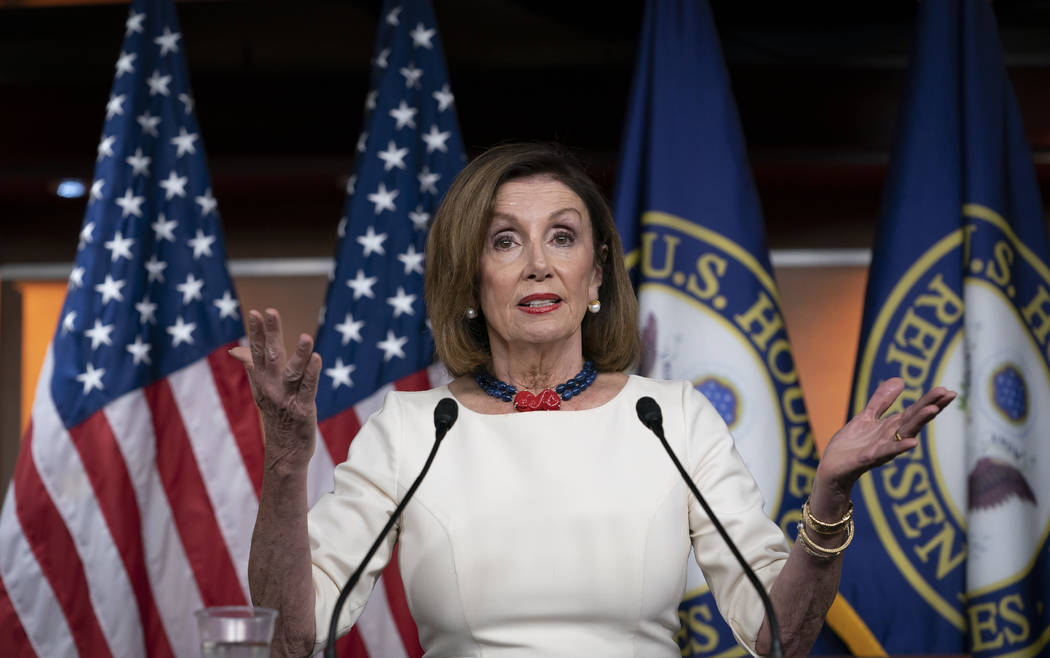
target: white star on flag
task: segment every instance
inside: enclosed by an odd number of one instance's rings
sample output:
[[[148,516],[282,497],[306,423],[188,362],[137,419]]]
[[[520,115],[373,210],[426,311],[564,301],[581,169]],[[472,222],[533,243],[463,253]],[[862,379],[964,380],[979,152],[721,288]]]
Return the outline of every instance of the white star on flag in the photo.
[[[226,289],[222,297],[213,301],[213,305],[219,309],[219,314],[220,318],[231,318],[236,319],[237,315],[237,310],[239,306],[239,301],[231,296],[231,292]]]
[[[363,340],[360,331],[365,325],[364,321],[354,321],[352,314],[347,313],[344,322],[336,325],[335,328],[342,336],[342,344],[347,345],[352,339],[360,344]]]
[[[389,114],[396,120],[396,124],[395,128],[399,130],[407,126],[415,130],[416,126],[414,121],[414,117],[418,110],[408,106],[406,102],[402,100],[397,108],[390,110]]]
[[[87,222],[79,233],[78,251],[88,244],[93,243],[93,231],[95,226],[93,222]]]
[[[176,347],[182,343],[193,344],[192,332],[196,329],[196,323],[185,323],[181,315],[177,317],[176,324],[166,328],[166,330],[172,337],[172,347]]]
[[[164,213],[160,213],[156,222],[152,223],[151,226],[155,233],[157,241],[168,240],[174,243],[175,239],[173,231],[177,224],[176,220],[166,220]]]
[[[193,143],[198,137],[198,133],[188,133],[185,127],[180,126],[179,131],[179,135],[171,139],[171,143],[177,147],[176,158],[180,158],[187,153],[193,154],[197,152]]]
[[[159,135],[157,128],[161,122],[161,117],[152,116],[148,110],[136,118],[136,119],[142,129],[143,133],[157,138]]]
[[[355,188],[357,179],[357,175],[352,175],[348,178],[345,190],[348,195],[353,195],[355,192]]]
[[[116,64],[116,78],[120,78],[125,73],[131,74],[136,71],[133,65],[134,60],[138,57],[136,53],[127,53],[122,50]]]
[[[353,383],[350,376],[357,368],[351,364],[344,364],[341,358],[337,358],[335,366],[325,370],[325,374],[329,376],[332,380],[332,388],[338,388],[341,384],[349,387],[353,387]]]
[[[129,36],[133,33],[140,33],[144,32],[142,23],[145,18],[145,13],[136,13],[132,9],[126,22],[126,31],[125,36]]]
[[[135,304],[135,309],[140,315],[140,324],[156,324],[155,312],[158,305],[150,301],[148,297],[144,297],[143,300]]]
[[[212,195],[211,188],[206,188],[204,196],[198,196],[194,199],[201,207],[201,213],[202,217],[205,217],[217,209],[217,200]]]
[[[392,9],[387,15],[385,20],[389,25],[394,26],[399,26],[399,15],[402,10],[401,6],[397,6]]]
[[[188,176],[179,177],[173,168],[167,179],[159,181],[158,185],[165,190],[165,200],[171,200],[174,196],[186,197],[185,187],[188,182]]]
[[[188,94],[184,93],[179,93],[178,98],[184,105],[185,111],[187,114],[192,113],[194,106],[194,101],[192,97]]]
[[[83,384],[83,394],[86,395],[93,389],[103,390],[103,385],[101,379],[106,372],[104,368],[96,369],[90,362],[86,364],[86,372],[76,375],[75,379]]]
[[[148,273],[148,282],[159,281],[160,283],[164,283],[164,271],[167,266],[167,262],[158,260],[156,254],[151,254],[150,258],[144,265],[144,266]]]
[[[90,189],[89,198],[89,203],[93,203],[94,201],[101,200],[103,196],[102,191],[105,181],[104,179],[97,179],[93,181]]]
[[[411,62],[408,67],[402,67],[400,70],[401,75],[405,78],[405,83],[407,89],[416,88],[420,86],[420,80],[423,74],[423,70],[415,67]]]
[[[377,155],[384,163],[384,171],[389,171],[394,168],[405,169],[404,157],[409,153],[408,147],[402,148],[398,148],[393,140],[389,140],[387,150],[378,152]]]
[[[69,285],[73,290],[78,289],[83,286],[83,277],[85,272],[85,268],[81,266],[77,266],[72,269],[69,278]]]
[[[402,262],[405,268],[404,274],[407,275],[414,272],[423,275],[423,270],[422,264],[424,259],[424,253],[416,252],[414,245],[409,244],[407,251],[397,256],[398,260]]]
[[[140,363],[151,364],[149,353],[152,345],[148,343],[143,343],[141,336],[136,336],[135,342],[125,346],[125,349],[132,354],[134,365],[140,365]]]
[[[123,115],[124,112],[123,107],[123,103],[127,95],[120,94],[122,95],[111,95],[106,106],[106,119],[108,120],[117,115]]]
[[[368,131],[363,131],[359,136],[356,147],[358,152],[366,152],[367,148]]]
[[[449,108],[454,101],[454,96],[451,92],[448,84],[445,84],[441,89],[432,93],[432,95],[438,102],[438,111],[443,112]]]
[[[75,332],[75,322],[77,315],[77,311],[70,311],[63,316],[62,325],[62,331],[66,333]]]
[[[396,207],[393,200],[399,195],[400,191],[396,189],[391,190],[387,190],[385,184],[381,182],[376,192],[368,195],[367,199],[374,204],[376,216],[385,210],[396,211]]]
[[[385,250],[382,245],[383,241],[388,237],[386,233],[376,234],[373,226],[369,226],[365,235],[357,237],[357,242],[362,245],[364,256],[367,257],[373,253],[377,253],[381,255],[385,255]]]
[[[388,58],[392,50],[388,49],[383,49],[375,59],[374,62],[377,67],[383,69],[387,68],[388,64],[387,58]]]
[[[134,242],[134,238],[124,238],[121,232],[117,230],[113,239],[104,243],[104,248],[111,252],[111,261],[115,262],[120,258],[132,259],[132,254],[130,248]]]
[[[439,150],[443,152],[448,152],[445,143],[451,135],[451,131],[440,131],[436,125],[431,125],[430,131],[420,136],[426,144],[426,150],[428,154],[435,150]]]
[[[155,70],[150,78],[146,81],[150,88],[149,93],[151,97],[157,94],[165,96],[169,96],[170,92],[167,85],[171,82],[172,76],[168,75],[161,75],[159,70]]]
[[[337,235],[340,239],[345,236],[345,232],[348,221],[348,218],[345,216],[340,218],[340,220],[337,226]],[[333,265],[334,268],[334,262]]]
[[[408,215],[414,226],[415,230],[425,231],[427,229],[427,225],[430,219],[430,213],[424,212],[422,206],[420,203],[415,211],[410,211]]]
[[[377,346],[384,351],[384,362],[389,361],[392,357],[404,358],[405,354],[402,348],[408,341],[407,337],[397,337],[392,330],[388,330],[386,339],[377,343]]]
[[[189,273],[185,282],[176,285],[176,289],[183,295],[183,304],[189,304],[192,300],[202,300],[201,291],[204,285],[204,280],[195,278],[193,273]]]
[[[420,183],[420,189],[421,193],[426,192],[437,194],[436,184],[441,178],[440,174],[430,172],[429,168],[425,166],[417,176]]]
[[[110,334],[111,334],[117,325],[113,324],[103,325],[101,321],[96,319],[92,328],[84,331],[84,335],[91,339],[91,349],[96,350],[102,345],[112,345]]]
[[[163,34],[153,39],[154,43],[160,46],[160,55],[162,57],[170,52],[178,52],[177,42],[181,37],[181,33],[172,33],[169,28],[165,25]]]
[[[193,250],[193,256],[196,261],[201,255],[212,257],[211,245],[217,238],[213,235],[205,235],[201,229],[197,229],[196,236],[186,242]]]
[[[410,33],[414,47],[422,47],[428,49],[432,49],[434,45],[430,42],[436,33],[436,29],[425,29],[423,23],[418,23],[416,28]]]
[[[378,90],[372,90],[366,95],[366,99],[365,104],[366,110],[371,111],[375,109],[376,105],[376,101],[378,97]]]
[[[379,278],[375,277],[366,277],[363,270],[359,269],[354,279],[348,279],[346,285],[353,290],[353,299],[357,300],[362,297],[374,298],[374,294],[372,288]]]
[[[141,205],[145,200],[145,196],[135,196],[130,186],[126,191],[124,196],[114,200],[116,204],[122,208],[122,217],[126,217],[130,214],[138,217],[142,217]]]
[[[414,315],[414,311],[412,305],[418,296],[414,294],[406,294],[403,287],[399,286],[395,296],[387,298],[387,302],[393,309],[393,317],[398,318],[403,314]]]
[[[94,289],[102,295],[102,304],[104,305],[113,300],[120,302],[124,301],[121,290],[125,284],[125,280],[114,280],[110,274],[106,274],[103,283],[95,285]]]
[[[113,136],[103,136],[97,147],[97,161],[101,161],[106,157],[111,157],[115,155],[112,148],[116,138]]]
[[[126,158],[126,162],[132,167],[132,176],[138,175],[149,176],[149,168],[152,158],[143,155],[141,148],[136,148],[135,154]]]

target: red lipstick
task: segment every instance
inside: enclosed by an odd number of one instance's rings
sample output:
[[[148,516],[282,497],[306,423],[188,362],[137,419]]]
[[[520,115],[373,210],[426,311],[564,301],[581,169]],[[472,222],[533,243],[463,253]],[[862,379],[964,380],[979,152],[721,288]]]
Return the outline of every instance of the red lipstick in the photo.
[[[560,307],[561,298],[552,293],[537,293],[526,296],[519,301],[518,305],[524,312],[532,314],[538,314],[552,311]]]

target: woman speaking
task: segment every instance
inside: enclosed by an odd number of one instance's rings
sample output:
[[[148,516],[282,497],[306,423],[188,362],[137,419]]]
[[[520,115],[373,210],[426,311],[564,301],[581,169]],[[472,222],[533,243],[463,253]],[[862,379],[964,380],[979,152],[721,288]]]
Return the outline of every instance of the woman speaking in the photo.
[[[904,387],[898,379],[880,385],[865,409],[832,437],[824,452],[793,551],[779,528],[763,514],[763,500],[717,411],[689,382],[653,380],[624,373],[639,357],[635,302],[612,216],[597,187],[571,158],[549,146],[509,145],[489,150],[468,164],[452,185],[431,227],[426,252],[425,294],[438,357],[455,379],[445,387],[423,392],[392,392],[351,443],[347,460],[336,468],[334,490],[307,511],[307,470],[316,435],[315,395],[321,363],[308,336],[300,335],[295,353],[286,359],[277,311],[249,313],[249,347],[233,350],[248,369],[266,434],[265,470],[248,574],[253,602],[280,611],[274,646],[276,655],[308,655],[323,645],[338,593],[423,466],[434,442],[433,410],[440,399],[451,396],[459,405],[458,419],[420,488],[350,594],[337,626],[346,633],[359,614],[397,542],[404,587],[426,656],[679,656],[677,608],[684,591],[690,548],[738,642],[754,654],[771,648],[770,626],[758,595],[636,410],[638,398],[649,396],[661,407],[667,441],[768,592],[780,626],[785,655],[806,654],[837,591],[842,553],[853,538],[850,493],[859,475],[918,445],[915,436],[956,394],[936,387],[901,413],[882,418]]]

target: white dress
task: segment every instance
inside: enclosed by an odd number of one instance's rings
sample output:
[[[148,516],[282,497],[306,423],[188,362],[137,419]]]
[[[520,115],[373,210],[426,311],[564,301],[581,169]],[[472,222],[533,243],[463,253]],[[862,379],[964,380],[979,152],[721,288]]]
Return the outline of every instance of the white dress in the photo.
[[[760,600],[699,504],[695,502],[657,438],[636,417],[637,398],[648,394],[661,405],[668,441],[767,589],[779,573],[790,550],[782,533],[762,512],[762,497],[715,408],[687,382],[662,382],[632,375],[618,395],[597,409],[481,415],[460,405],[458,419],[439,449],[430,472],[350,596],[340,617],[339,633],[347,632],[361,611],[397,540],[404,588],[426,657],[602,656],[677,657],[678,605],[684,592],[690,547],[738,641],[751,651],[764,614]],[[433,408],[450,391],[444,387],[422,392],[392,392],[352,442],[347,461],[336,468],[334,492],[323,497],[309,514],[318,649],[323,645],[338,592],[421,469],[434,441]]]

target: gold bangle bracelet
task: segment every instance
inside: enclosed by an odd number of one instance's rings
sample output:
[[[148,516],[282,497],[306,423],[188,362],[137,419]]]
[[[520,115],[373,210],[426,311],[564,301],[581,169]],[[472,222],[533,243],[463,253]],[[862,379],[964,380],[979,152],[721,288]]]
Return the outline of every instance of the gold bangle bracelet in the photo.
[[[811,512],[809,500],[807,499],[802,507],[803,517],[808,525],[816,532],[820,534],[831,535],[842,531],[846,524],[852,520],[853,508],[852,500],[849,503],[849,507],[847,513],[842,518],[837,521],[830,523],[817,519]]]
[[[798,535],[800,542],[807,553],[816,557],[823,559],[832,559],[840,555],[852,542],[854,535],[854,525],[851,519],[849,520],[846,527],[847,534],[845,540],[840,546],[832,548],[826,548],[817,544],[809,537],[804,523],[799,522],[798,527]]]

